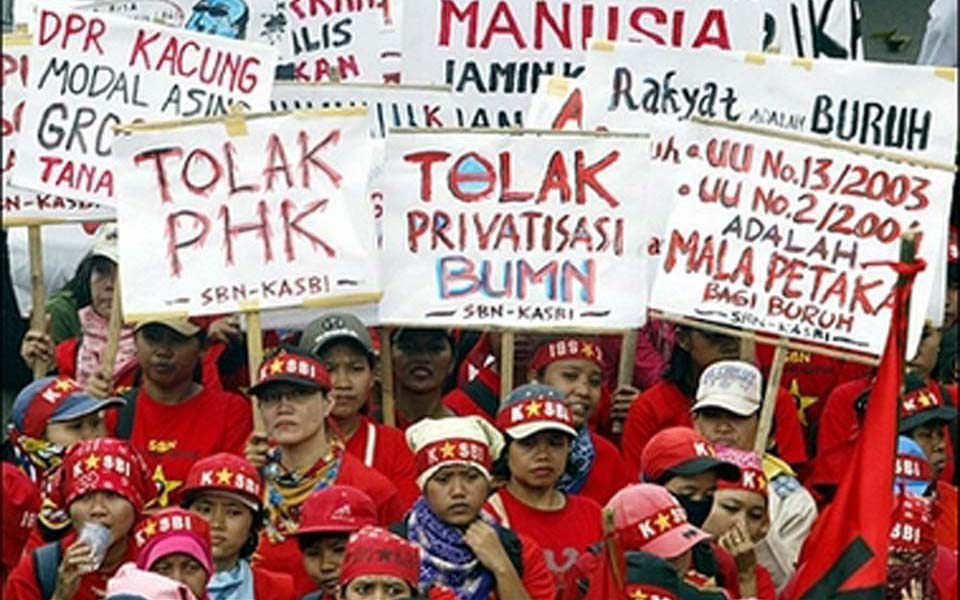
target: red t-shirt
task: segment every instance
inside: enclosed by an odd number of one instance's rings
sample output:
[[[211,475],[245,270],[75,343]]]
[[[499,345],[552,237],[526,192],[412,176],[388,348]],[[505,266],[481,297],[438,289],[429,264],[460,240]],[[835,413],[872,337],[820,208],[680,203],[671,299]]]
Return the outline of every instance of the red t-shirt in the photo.
[[[530,537],[517,533],[522,545],[521,555],[523,567],[523,574],[521,578],[522,585],[532,600],[556,600],[556,589],[553,576],[547,566],[542,548]],[[494,593],[490,598],[498,600],[513,600],[500,597]]]
[[[586,482],[577,495],[592,499],[601,506],[606,505],[607,501],[618,491],[630,483],[639,481],[638,477],[631,478],[619,451],[613,443],[598,434],[591,432],[591,437],[596,454],[594,463]]]
[[[404,512],[397,495],[397,489],[387,478],[375,470],[367,467],[350,453],[344,453],[335,484],[352,486],[366,493],[374,502],[378,509],[378,524],[385,527],[400,519]],[[284,573],[293,577],[295,594],[298,598],[315,590],[316,586],[304,569],[302,553],[294,536],[290,536],[278,543],[271,542],[265,534],[261,534],[259,546],[253,560],[254,565],[279,573]]]
[[[800,412],[805,415],[807,424],[812,424],[817,422],[824,406],[821,400],[825,400],[834,389],[845,382],[869,376],[872,367],[821,355],[797,350],[790,350],[786,354],[781,382],[781,386],[798,399]],[[769,373],[774,351],[774,346],[758,344],[756,348],[757,361],[764,373]]]
[[[19,563],[11,573],[4,588],[3,598],[19,600],[42,600],[41,589],[35,575],[34,557],[32,552],[23,555]],[[132,537],[127,542],[126,555],[111,572],[96,571],[83,576],[80,582],[78,590],[71,600],[100,600],[103,596],[103,592],[106,588],[106,583],[115,573],[123,563],[134,561],[137,555],[136,546]],[[72,532],[59,542],[61,561],[66,551],[75,541],[77,533]]]
[[[938,544],[952,551],[957,551],[958,545],[958,491],[956,487],[940,479],[936,484],[936,493],[938,512],[935,525],[935,539]]]
[[[420,495],[420,491],[416,484],[416,469],[413,455],[406,442],[404,434],[396,428],[376,423],[362,415],[358,428],[346,442],[345,450],[360,460],[366,466],[377,470],[396,486],[400,503],[406,511]]]
[[[279,573],[259,567],[252,567],[254,590],[254,595],[257,600],[290,600],[295,599],[293,578],[289,574]]]
[[[479,416],[493,423],[491,416],[482,408],[475,401],[461,386],[447,393],[442,400],[443,404],[458,416],[465,416],[474,415]],[[499,374],[488,368],[479,368],[472,381],[480,384],[492,393],[495,397],[499,398],[500,379]]]
[[[759,600],[776,600],[776,587],[768,570],[758,563],[755,567],[755,574],[757,590],[756,598]]]
[[[830,393],[826,400],[818,422],[817,437],[817,455],[826,452],[835,446],[851,439],[856,433],[858,429],[857,413],[855,406],[857,398],[871,386],[871,378],[865,377],[841,384]]]
[[[650,438],[663,429],[677,426],[694,427],[690,411],[693,403],[673,382],[661,381],[642,393],[633,403],[628,412],[622,441],[623,457],[630,474],[639,474],[642,452]],[[779,457],[793,465],[801,464],[807,460],[804,437],[796,412],[796,407],[790,394],[781,388],[777,398],[774,417],[775,431],[773,435]]]
[[[246,442],[252,430],[252,409],[250,401],[239,395],[224,391],[204,388],[194,396],[176,405],[161,404],[150,397],[142,386],[138,391],[130,442],[141,453],[148,464],[154,480],[164,487],[158,499],[158,506],[178,505],[180,498],[180,491],[191,467],[197,460],[222,451],[243,456]],[[109,413],[106,420],[108,431],[114,431],[117,420],[116,410]]]
[[[588,547],[602,538],[601,507],[588,497],[568,496],[565,506],[561,510],[547,511],[533,508],[516,499],[507,488],[503,488],[495,495],[501,500],[507,519],[503,521],[498,505],[488,502],[486,507],[490,513],[501,519],[505,526],[532,539],[542,547],[547,567],[554,576],[558,594],[562,594],[565,575]]]

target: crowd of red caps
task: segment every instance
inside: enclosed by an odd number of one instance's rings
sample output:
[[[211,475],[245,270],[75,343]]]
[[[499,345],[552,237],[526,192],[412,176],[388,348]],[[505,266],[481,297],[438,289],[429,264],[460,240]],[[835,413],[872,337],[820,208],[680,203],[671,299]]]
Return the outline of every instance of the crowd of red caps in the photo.
[[[771,349],[760,345],[753,360],[742,360],[739,339],[691,326],[652,321],[638,335],[632,386],[615,384],[620,338],[517,335],[514,378],[525,383],[501,398],[498,334],[405,328],[383,332],[391,351],[397,427],[381,424],[380,334],[349,313],[323,313],[301,332],[267,331],[268,354],[252,387],[247,376],[244,338],[234,318],[148,320],[121,330],[118,368],[109,373],[100,366],[116,272],[116,230],[107,228],[69,286],[49,302],[51,329],[27,332],[20,352],[29,366],[46,363],[51,373],[19,391],[3,448],[3,560],[0,568],[4,597],[21,600],[166,599],[254,600],[427,598],[449,600],[638,600],[724,598],[803,600],[821,597],[795,588],[801,557],[839,549],[803,547],[851,469],[893,469],[894,488],[874,491],[894,498],[883,588],[862,597],[904,600],[948,600],[957,598],[956,343],[958,261],[952,249],[945,324],[928,328],[903,380],[895,464],[854,465],[853,450],[863,429],[875,373],[872,367],[804,352],[789,352],[766,452],[754,453]],[[253,406],[263,425],[254,430]]]

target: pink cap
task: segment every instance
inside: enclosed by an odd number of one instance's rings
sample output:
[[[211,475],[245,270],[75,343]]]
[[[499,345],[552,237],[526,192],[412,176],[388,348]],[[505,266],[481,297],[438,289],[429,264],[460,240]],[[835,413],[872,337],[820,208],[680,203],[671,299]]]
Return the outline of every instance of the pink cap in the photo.
[[[607,508],[612,509],[614,525],[625,551],[638,550],[650,553],[667,559],[677,557],[689,550],[698,543],[709,538],[708,534],[688,522],[686,513],[674,496],[665,488],[652,484],[642,483],[627,486],[614,495],[608,503]]]
[[[140,569],[133,563],[125,563],[107,583],[106,590],[106,599],[119,598],[149,598],[153,600],[197,600],[190,589],[185,585],[161,575]]]
[[[135,529],[134,538],[139,549],[136,566],[149,570],[159,559],[172,554],[184,554],[196,559],[211,577],[214,573],[209,526],[205,519],[198,514],[178,508],[169,508],[144,517]]]

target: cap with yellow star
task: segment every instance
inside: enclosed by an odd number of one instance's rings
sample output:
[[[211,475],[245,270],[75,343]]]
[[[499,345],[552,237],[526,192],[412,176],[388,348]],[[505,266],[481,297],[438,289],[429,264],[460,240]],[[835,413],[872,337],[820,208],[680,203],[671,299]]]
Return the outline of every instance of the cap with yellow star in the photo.
[[[515,389],[508,395],[498,413],[496,422],[499,429],[514,439],[523,439],[542,431],[553,430],[559,431],[573,437],[577,437],[577,432],[573,425],[572,416],[560,391],[552,387],[540,384],[526,384]]]
[[[262,508],[262,484],[260,476],[255,466],[244,458],[230,453],[219,453],[199,460],[193,465],[188,473],[182,495],[185,502],[189,504],[205,493],[227,495],[234,498],[256,512]]]
[[[585,338],[563,338],[548,342],[538,347],[530,364],[530,369],[538,372],[554,362],[562,360],[586,360],[594,363],[602,369],[604,368],[604,357],[602,348],[596,341]]]
[[[478,469],[489,480],[491,463],[499,456],[504,444],[502,434],[490,423],[478,416],[468,416],[439,419],[423,419],[406,430],[406,437],[408,444],[414,453],[418,475],[417,482],[422,489],[430,478],[441,468],[458,464]]]
[[[330,377],[324,366],[312,355],[303,351],[290,349],[281,351],[273,356],[264,360],[259,369],[258,376],[258,383],[249,389],[249,394],[258,395],[266,388],[277,383],[286,383],[313,389],[327,391],[331,390],[331,382]]]

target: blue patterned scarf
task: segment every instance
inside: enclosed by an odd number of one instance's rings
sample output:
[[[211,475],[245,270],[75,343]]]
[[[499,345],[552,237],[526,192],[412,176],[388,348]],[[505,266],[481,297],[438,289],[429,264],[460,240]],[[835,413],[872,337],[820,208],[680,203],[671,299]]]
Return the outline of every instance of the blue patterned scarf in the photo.
[[[568,494],[576,494],[580,492],[588,479],[596,459],[596,452],[589,429],[585,423],[579,431],[571,446],[568,462],[576,475],[571,474],[570,469],[562,475],[557,485],[558,489]]]
[[[408,539],[422,548],[420,571],[421,586],[426,589],[435,584],[440,584],[452,589],[460,600],[487,600],[496,582],[491,572],[482,566],[474,553],[463,541],[463,531],[442,521],[430,508],[425,498],[421,496],[414,505],[407,519]],[[480,518],[495,526],[489,517],[482,513]]]
[[[207,592],[212,600],[243,600],[254,598],[254,586],[252,568],[247,560],[240,559],[234,567],[227,571],[218,571],[210,579],[207,586]]]

